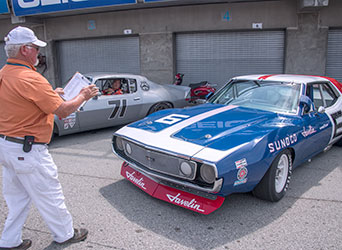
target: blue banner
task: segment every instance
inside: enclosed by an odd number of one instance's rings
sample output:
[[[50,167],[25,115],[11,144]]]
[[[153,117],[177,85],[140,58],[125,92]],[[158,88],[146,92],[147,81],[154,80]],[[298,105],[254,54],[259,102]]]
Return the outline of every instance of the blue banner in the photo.
[[[0,0],[0,14],[9,13],[8,5],[7,4],[7,0]]]
[[[56,12],[75,10],[80,9],[100,7],[120,5],[131,4],[135,4],[137,0],[12,0],[13,11],[16,16],[23,16],[40,14]],[[5,0],[0,0],[5,2]]]

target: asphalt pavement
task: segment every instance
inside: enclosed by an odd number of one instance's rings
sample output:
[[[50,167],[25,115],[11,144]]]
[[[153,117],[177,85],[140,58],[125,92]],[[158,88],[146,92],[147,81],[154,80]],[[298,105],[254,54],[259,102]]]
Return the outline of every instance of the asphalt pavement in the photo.
[[[77,244],[59,245],[53,242],[49,231],[33,204],[23,231],[23,237],[33,240],[31,249],[36,250],[74,249],[81,250],[93,249],[98,250],[123,249],[279,249],[333,249],[342,250],[342,148],[334,147],[294,170],[287,195],[277,203],[273,203],[257,199],[250,194],[235,194],[227,197],[221,208],[209,215],[202,215],[151,197],[120,176],[121,161],[111,152],[111,135],[118,127],[110,128],[60,137],[56,137],[50,145],[50,151],[59,169],[59,177],[66,199],[66,204],[73,217],[75,227],[85,227],[90,231],[86,241]],[[7,212],[6,204],[1,194],[0,201],[0,230],[2,231]]]

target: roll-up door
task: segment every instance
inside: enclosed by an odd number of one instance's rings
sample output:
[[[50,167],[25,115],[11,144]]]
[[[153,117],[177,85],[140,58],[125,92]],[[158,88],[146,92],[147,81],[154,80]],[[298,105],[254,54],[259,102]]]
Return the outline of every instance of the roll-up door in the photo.
[[[0,42],[0,68],[6,63],[7,59],[7,58],[4,48],[5,44],[4,42]]]
[[[106,72],[129,73],[140,74],[139,37],[121,37],[119,38],[99,38],[93,39],[71,40],[59,41],[56,46],[57,48],[58,63],[61,82],[64,83],[77,71],[82,73],[93,72]]]
[[[205,80],[211,83],[216,83],[219,87],[228,81],[231,77],[240,75],[251,74],[268,74],[283,73],[284,67],[284,47],[285,31],[247,31],[245,32],[205,33],[176,34],[176,64],[177,72],[184,74],[184,84],[199,82]]]
[[[326,76],[328,76],[336,79],[340,81],[342,81],[342,29],[331,29],[333,30],[329,30],[328,37],[327,61],[326,66]]]

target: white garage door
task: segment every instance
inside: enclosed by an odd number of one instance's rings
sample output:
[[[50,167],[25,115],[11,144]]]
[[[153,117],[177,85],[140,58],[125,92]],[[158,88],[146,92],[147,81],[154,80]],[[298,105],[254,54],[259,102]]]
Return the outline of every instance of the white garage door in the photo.
[[[285,31],[247,31],[245,32],[205,33],[183,34],[176,34],[176,54],[177,72],[185,74],[184,79],[184,84],[198,82],[206,80],[221,86],[229,80],[233,76],[249,74],[270,74],[283,73],[284,67],[284,51]]]
[[[120,38],[104,38],[94,39],[72,40],[60,41],[56,43],[58,60],[59,72],[61,83],[65,83],[77,70],[82,73],[95,72],[108,72],[129,73],[140,74],[139,37],[122,37]]]
[[[334,30],[329,30],[328,37],[327,61],[326,66],[326,76],[328,76],[336,79],[340,81],[342,81],[342,29],[332,29]]]

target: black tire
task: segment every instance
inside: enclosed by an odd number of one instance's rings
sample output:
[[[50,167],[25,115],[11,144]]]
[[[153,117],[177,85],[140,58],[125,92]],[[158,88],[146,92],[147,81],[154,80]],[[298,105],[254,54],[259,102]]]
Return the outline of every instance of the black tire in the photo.
[[[164,102],[162,102],[160,103],[154,104],[150,109],[147,114],[148,115],[149,115],[160,110],[162,110],[172,108],[172,104]]]
[[[257,197],[261,199],[270,201],[274,202],[278,201],[283,198],[287,190],[290,181],[290,177],[292,173],[292,159],[291,152],[287,148],[279,154],[272,163],[265,175],[253,191],[253,194]]]
[[[342,138],[338,140],[334,145],[339,146],[337,147],[342,147]]]

